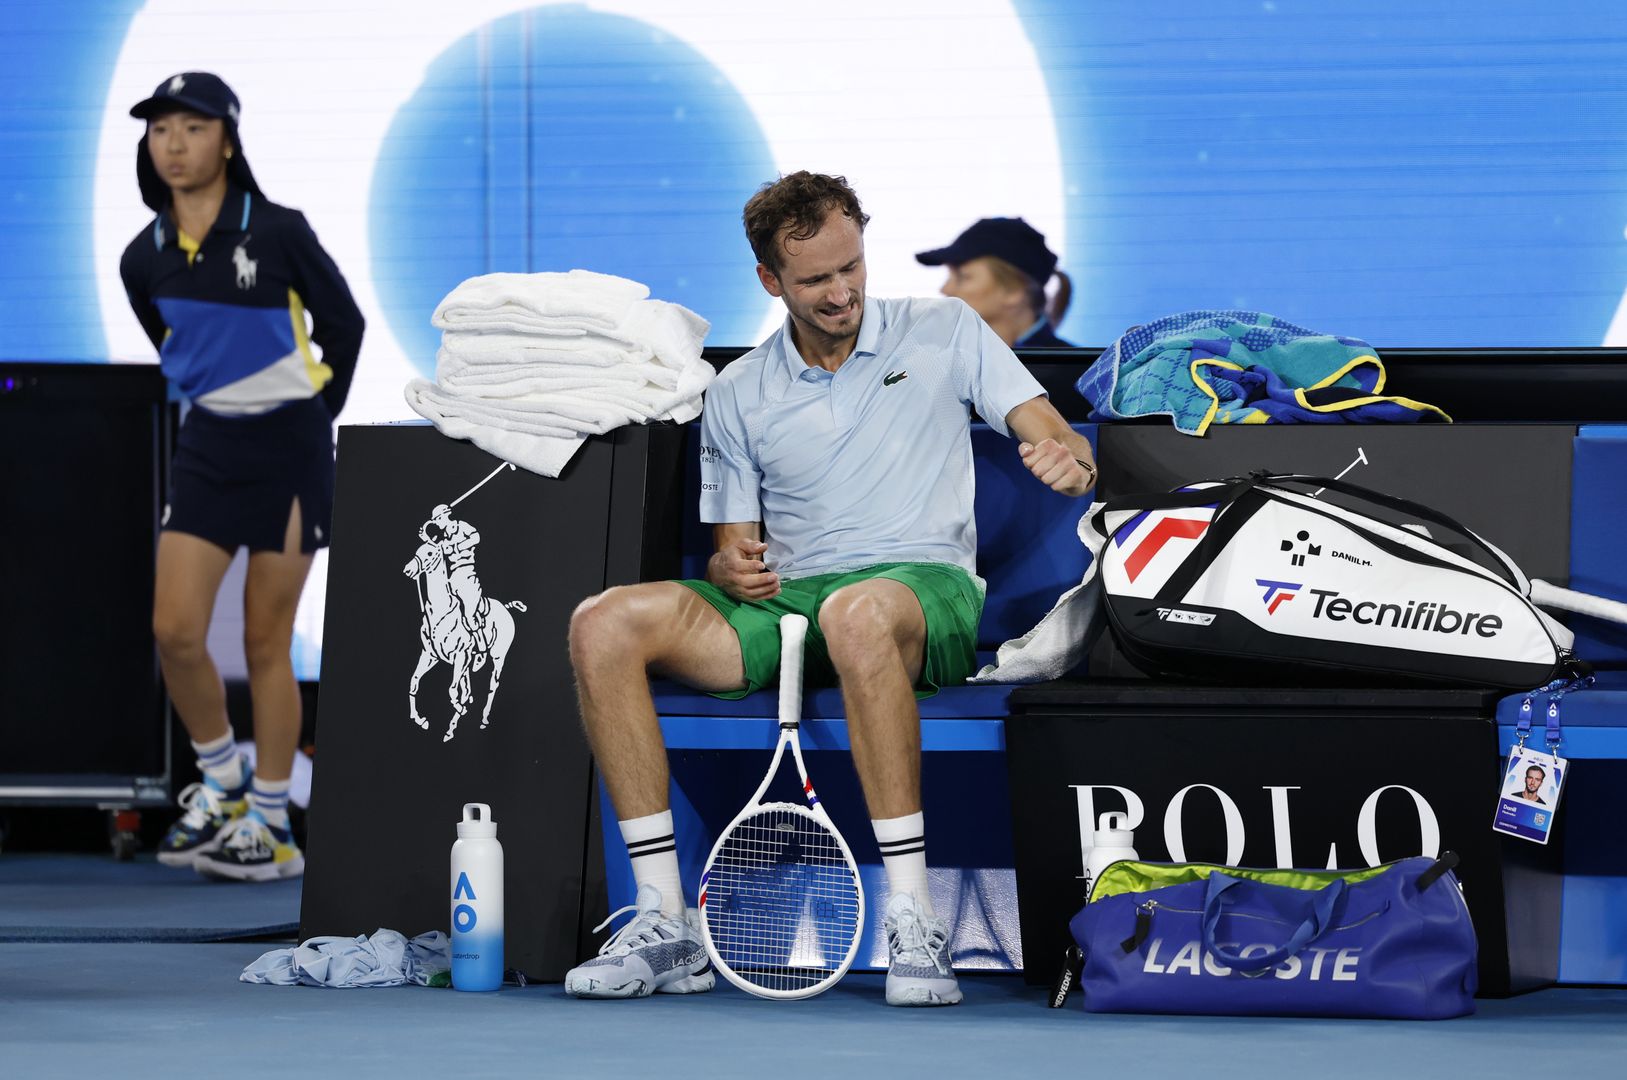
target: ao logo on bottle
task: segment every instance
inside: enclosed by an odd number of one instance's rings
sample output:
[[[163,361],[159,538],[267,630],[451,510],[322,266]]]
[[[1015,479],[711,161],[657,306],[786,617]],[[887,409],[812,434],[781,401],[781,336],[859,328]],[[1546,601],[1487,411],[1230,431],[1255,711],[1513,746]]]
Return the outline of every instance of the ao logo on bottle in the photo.
[[[473,931],[478,921],[476,909],[468,903],[457,903],[453,910],[453,925],[457,932],[466,934]],[[478,899],[469,881],[467,873],[463,872],[459,876],[452,900],[474,901]]]

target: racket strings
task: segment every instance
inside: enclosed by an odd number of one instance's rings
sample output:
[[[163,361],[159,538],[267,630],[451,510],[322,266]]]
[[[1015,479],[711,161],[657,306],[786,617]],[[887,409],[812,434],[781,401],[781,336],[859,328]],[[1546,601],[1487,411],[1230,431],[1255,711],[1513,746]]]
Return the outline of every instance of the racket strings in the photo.
[[[859,931],[861,899],[858,877],[834,834],[816,819],[795,809],[767,809],[740,822],[721,843],[707,877],[706,921],[718,958],[743,979],[769,990],[791,991],[816,986],[840,972]]]

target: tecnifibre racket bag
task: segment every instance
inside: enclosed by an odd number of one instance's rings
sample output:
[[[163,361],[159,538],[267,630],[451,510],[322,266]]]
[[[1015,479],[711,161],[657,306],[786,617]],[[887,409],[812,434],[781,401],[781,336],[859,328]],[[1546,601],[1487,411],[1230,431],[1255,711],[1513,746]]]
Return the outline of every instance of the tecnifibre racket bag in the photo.
[[[1080,533],[1097,549],[1106,620],[1120,648],[1138,666],[1154,674],[1195,676],[1222,681],[1347,681],[1355,673],[1385,681],[1427,682],[1521,689],[1543,685],[1571,662],[1572,633],[1531,604],[1529,580],[1505,554],[1470,530],[1428,507],[1330,478],[1263,474],[1196,485],[1168,494],[1119,498],[1095,507]],[[1350,507],[1365,506],[1383,510],[1403,527]],[[1316,496],[1335,491],[1343,506]],[[1435,537],[1450,533],[1455,551]]]

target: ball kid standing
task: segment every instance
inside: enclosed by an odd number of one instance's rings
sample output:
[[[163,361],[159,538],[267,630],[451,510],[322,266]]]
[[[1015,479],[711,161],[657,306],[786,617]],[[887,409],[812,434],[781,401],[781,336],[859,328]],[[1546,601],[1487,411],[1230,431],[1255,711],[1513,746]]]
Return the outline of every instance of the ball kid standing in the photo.
[[[131,306],[158,351],[173,392],[190,404],[177,443],[157,556],[153,624],[167,690],[192,742],[204,779],[181,794],[182,815],[160,844],[160,862],[239,880],[263,881],[300,875],[305,865],[286,816],[289,783],[300,727],[300,701],[290,657],[294,615],[315,552],[328,543],[334,472],[332,423],[346,399],[365,324],[344,279],[301,213],[266,200],[243,156],[238,98],[218,75],[186,71],[167,79],[130,112],[147,123],[135,162],[143,200],[156,214],[125,249],[119,269]],[[249,550],[243,609],[257,759],[250,776],[227,719],[223,682],[205,646],[215,597],[239,547]]]

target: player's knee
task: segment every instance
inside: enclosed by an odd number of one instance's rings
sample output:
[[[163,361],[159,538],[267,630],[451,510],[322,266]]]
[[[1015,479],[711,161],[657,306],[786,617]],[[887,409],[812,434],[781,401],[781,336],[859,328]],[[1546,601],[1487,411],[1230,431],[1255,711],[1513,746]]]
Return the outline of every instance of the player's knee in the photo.
[[[583,600],[572,612],[568,629],[568,643],[573,665],[578,666],[593,653],[602,634],[602,628],[607,619],[605,593],[600,593]]]
[[[572,614],[569,631],[570,653],[574,667],[579,668],[607,658],[638,655],[642,652],[649,620],[648,604],[637,586],[617,586],[589,598],[581,603]]]
[[[818,619],[833,664],[839,670],[876,662],[898,651],[900,633],[899,618],[885,599],[869,590],[849,587],[834,592],[820,607]]]

